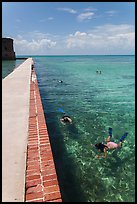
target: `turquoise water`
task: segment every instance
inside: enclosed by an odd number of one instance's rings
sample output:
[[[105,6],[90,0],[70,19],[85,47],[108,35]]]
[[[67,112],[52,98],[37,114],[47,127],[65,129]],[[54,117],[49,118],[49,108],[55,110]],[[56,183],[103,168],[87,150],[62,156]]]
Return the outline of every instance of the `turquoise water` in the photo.
[[[3,60],[2,63],[2,79],[6,77],[8,75],[16,68],[22,63],[25,61],[23,60]]]
[[[135,56],[42,56],[33,56],[43,106],[52,147],[59,182],[64,203],[66,202],[135,202],[135,61]],[[122,149],[109,151],[107,159],[101,158],[99,159],[95,158],[97,151],[92,145],[98,142],[104,142],[108,134],[108,127],[113,127],[113,138],[116,143],[126,130],[129,134],[123,144]],[[59,121],[63,114],[57,110],[61,107],[71,117],[73,121],[72,125],[64,125]],[[101,70],[101,74],[96,73],[96,69]],[[63,80],[63,83],[59,83],[58,80]]]

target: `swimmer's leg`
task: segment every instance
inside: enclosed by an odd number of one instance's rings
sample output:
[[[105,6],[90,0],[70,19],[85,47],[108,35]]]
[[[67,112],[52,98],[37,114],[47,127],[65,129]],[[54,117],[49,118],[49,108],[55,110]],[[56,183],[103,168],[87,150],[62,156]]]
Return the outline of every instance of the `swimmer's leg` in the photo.
[[[123,136],[120,138],[120,142],[123,142],[126,137],[127,137],[128,133],[129,132],[125,132]]]
[[[110,142],[112,135],[112,129],[113,128],[109,127],[108,134],[108,139],[107,137],[106,142]]]
[[[109,136],[112,137],[112,129],[113,128],[109,127]]]
[[[128,132],[125,132],[123,136],[120,138],[119,142],[118,147],[122,147],[122,142],[124,141],[128,134]]]

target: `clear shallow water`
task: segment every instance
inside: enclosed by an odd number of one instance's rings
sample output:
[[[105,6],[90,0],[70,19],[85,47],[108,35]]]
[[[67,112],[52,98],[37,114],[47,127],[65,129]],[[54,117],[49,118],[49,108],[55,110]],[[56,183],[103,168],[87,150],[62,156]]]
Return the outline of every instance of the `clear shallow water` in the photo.
[[[134,201],[135,191],[135,149],[134,145],[135,133],[135,100],[134,96],[135,78],[135,73],[134,56],[55,56],[51,57],[35,57],[35,66],[46,119],[51,141],[58,174],[59,180],[64,201],[73,202],[87,201],[94,202],[124,202]],[[96,159],[95,156],[97,152],[91,145],[104,140],[108,133],[108,127],[113,127],[114,139],[117,142],[124,132],[128,130],[129,134],[123,145],[122,149],[109,152],[108,159]],[[73,125],[62,125],[59,120],[63,113],[57,112],[58,108],[63,108],[66,113],[70,115],[73,120]],[[102,74],[96,74],[97,69],[102,71]],[[59,83],[58,80],[63,80],[63,83]]]
[[[61,191],[64,202],[131,202],[135,201],[135,113],[135,71],[134,56],[48,56],[44,57],[33,56],[41,96],[54,157]],[[91,144],[104,141],[108,134],[108,127],[113,127],[113,138],[117,143],[125,131],[130,132],[123,144],[122,149],[109,152],[108,159],[96,159],[97,150]],[[62,107],[66,113],[70,115],[73,121],[73,125],[63,125],[60,121],[62,114],[57,110]],[[102,74],[96,74],[97,69],[102,71]],[[59,83],[58,80],[63,80],[63,83]]]
[[[2,79],[6,77],[8,75],[16,68],[22,63],[25,61],[23,60],[3,60],[2,63]]]

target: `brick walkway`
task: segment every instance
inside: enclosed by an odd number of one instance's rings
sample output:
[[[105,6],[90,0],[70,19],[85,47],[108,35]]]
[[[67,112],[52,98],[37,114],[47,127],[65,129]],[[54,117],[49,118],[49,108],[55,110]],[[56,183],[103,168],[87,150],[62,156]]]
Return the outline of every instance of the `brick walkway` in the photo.
[[[26,172],[25,195],[25,202],[62,202],[60,190],[59,188],[57,176],[54,163],[49,137],[46,124],[40,96],[37,79],[36,80],[36,75],[34,70],[32,70],[32,73],[30,87],[30,98],[29,121],[28,140],[27,151]]]

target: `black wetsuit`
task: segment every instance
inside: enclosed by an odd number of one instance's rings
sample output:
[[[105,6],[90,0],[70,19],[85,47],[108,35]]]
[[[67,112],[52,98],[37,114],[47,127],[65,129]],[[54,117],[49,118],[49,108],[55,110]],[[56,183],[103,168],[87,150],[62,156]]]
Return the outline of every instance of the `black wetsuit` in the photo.
[[[65,114],[62,118],[64,122],[70,122],[68,118],[70,118],[70,117],[66,115]]]

